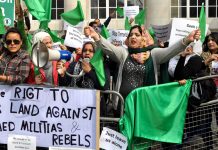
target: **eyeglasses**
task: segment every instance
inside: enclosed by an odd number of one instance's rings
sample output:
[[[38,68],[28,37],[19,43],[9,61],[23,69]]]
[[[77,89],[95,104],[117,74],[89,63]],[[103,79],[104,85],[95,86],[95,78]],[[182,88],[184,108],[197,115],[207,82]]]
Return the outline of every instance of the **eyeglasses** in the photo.
[[[7,40],[4,42],[8,45],[12,44],[12,42],[17,45],[20,44],[20,40],[15,40],[17,39],[13,40]]]

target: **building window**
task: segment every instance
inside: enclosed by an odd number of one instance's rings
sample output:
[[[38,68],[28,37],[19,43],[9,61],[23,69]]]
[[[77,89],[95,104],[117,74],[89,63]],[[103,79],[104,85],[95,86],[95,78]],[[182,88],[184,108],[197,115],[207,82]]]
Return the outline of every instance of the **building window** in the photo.
[[[60,14],[62,14],[64,11],[64,0],[52,0],[52,4],[51,15],[51,19],[53,20],[57,20],[61,19]]]
[[[171,18],[197,18],[199,17],[202,3],[204,3],[205,7],[206,16],[209,18],[213,17],[217,18],[218,16],[218,9],[217,4],[218,6],[218,0],[171,0]]]
[[[57,20],[61,19],[60,14],[64,12],[64,0],[52,0],[51,15],[51,20]],[[32,16],[32,20],[38,20],[33,16]]]
[[[99,18],[100,19],[106,19],[109,15],[110,14],[115,11],[118,6],[121,8],[123,8],[125,6],[124,2],[126,1],[124,0],[91,0],[91,19]],[[144,9],[144,0],[128,0],[127,2],[127,6],[139,6],[141,10],[143,7]],[[120,17],[116,12],[116,15],[112,18],[122,18],[124,17]]]

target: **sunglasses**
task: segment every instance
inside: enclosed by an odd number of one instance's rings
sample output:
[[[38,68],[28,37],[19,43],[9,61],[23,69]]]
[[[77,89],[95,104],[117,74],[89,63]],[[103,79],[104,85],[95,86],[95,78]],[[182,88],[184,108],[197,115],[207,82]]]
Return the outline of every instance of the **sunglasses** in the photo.
[[[12,42],[17,45],[20,44],[20,40],[15,40],[17,39],[13,40],[7,40],[4,42],[8,45],[12,44]]]

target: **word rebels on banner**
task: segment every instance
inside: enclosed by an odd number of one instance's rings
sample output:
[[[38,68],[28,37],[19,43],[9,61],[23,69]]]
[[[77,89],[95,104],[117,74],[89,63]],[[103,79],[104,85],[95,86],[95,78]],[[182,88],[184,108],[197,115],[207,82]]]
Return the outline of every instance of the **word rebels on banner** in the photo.
[[[17,134],[37,137],[37,146],[43,147],[58,146],[80,148],[96,149],[98,147],[98,143],[99,131],[99,113],[97,113],[99,108],[99,91],[83,89],[52,88],[25,86],[12,86],[0,85],[0,93],[3,93],[0,100],[0,143],[7,143],[8,134]],[[88,123],[89,128],[86,127]]]

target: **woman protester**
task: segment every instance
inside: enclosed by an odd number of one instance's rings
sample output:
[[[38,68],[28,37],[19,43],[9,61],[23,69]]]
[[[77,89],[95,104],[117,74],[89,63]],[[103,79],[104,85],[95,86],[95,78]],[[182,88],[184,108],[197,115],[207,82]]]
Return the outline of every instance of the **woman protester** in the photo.
[[[35,68],[37,67],[32,64],[31,66],[31,70],[30,75],[28,79],[28,83],[31,84],[36,84],[41,85],[39,84],[51,85],[58,86],[58,69],[62,69],[61,68],[57,68],[57,61],[48,61],[48,62],[45,67],[41,68]],[[42,42],[49,50],[53,50],[52,49],[53,42],[51,37],[47,32],[41,31],[39,32],[37,32],[33,37],[33,45],[34,45],[38,42]],[[64,49],[66,49],[66,47],[62,45],[60,47]]]
[[[188,36],[177,42],[171,46],[166,48],[155,48],[152,46],[144,47],[144,42],[142,30],[139,25],[135,25],[131,27],[131,28],[126,41],[128,49],[121,47],[117,47],[113,45],[108,41],[98,34],[95,30],[90,27],[91,32],[91,36],[95,41],[98,47],[102,49],[103,53],[107,55],[119,65],[119,68],[117,80],[115,88],[116,91],[120,92],[125,99],[129,93],[133,90],[139,87],[153,85],[158,83],[158,75],[157,66],[167,61],[174,56],[185,49],[186,46],[195,39],[199,39],[200,34],[200,30],[195,30],[191,32]],[[118,98],[114,102],[114,109],[117,110]]]
[[[59,85],[62,86],[66,86],[82,88],[94,89],[103,90],[109,90],[110,73],[109,69],[105,63],[104,64],[105,83],[103,86],[100,82],[97,76],[97,72],[93,66],[91,65],[89,61],[92,59],[96,51],[95,46],[93,42],[86,42],[83,46],[82,51],[82,55],[79,61],[75,62],[72,62],[69,66],[67,70],[68,73],[72,75],[79,75],[82,70],[84,73],[82,76],[78,77],[79,76],[71,77],[70,76],[66,74],[66,69],[62,69],[65,70],[59,76]],[[106,114],[106,103],[107,95],[103,95],[105,96],[101,96],[100,109],[101,116],[105,116]],[[59,63],[58,62],[58,67],[59,67],[63,64]]]
[[[5,35],[4,42],[6,46],[6,48],[3,48],[0,57],[0,82],[3,82],[7,84],[18,84],[25,83],[27,78],[29,75],[30,68],[30,64],[31,60],[30,57],[26,51],[27,50],[23,50],[22,47],[23,39],[21,34],[18,29],[14,28],[10,28],[6,33]]]

